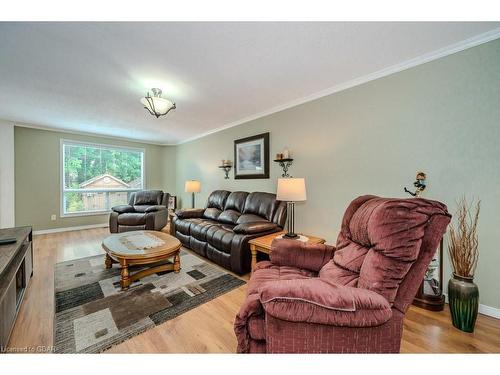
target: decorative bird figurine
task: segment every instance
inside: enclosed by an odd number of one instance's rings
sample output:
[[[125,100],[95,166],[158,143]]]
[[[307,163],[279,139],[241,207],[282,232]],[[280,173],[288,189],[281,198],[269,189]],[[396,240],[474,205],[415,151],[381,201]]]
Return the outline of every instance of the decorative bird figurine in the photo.
[[[426,175],[423,171],[419,171],[416,176],[416,180],[413,184],[416,189],[414,192],[408,190],[405,186],[404,191],[411,195],[415,197],[419,197],[421,193],[425,190],[426,186],[425,179],[426,181]]]

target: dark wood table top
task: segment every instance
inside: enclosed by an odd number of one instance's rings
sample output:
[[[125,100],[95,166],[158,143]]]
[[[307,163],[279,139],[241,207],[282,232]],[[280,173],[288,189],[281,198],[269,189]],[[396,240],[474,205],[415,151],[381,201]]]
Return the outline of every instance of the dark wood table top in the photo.
[[[12,228],[0,229],[0,238],[7,238],[14,237],[18,240],[14,243],[4,245],[0,245],[0,278],[8,267],[20,249],[24,241],[32,232],[32,228],[28,226],[18,227]]]

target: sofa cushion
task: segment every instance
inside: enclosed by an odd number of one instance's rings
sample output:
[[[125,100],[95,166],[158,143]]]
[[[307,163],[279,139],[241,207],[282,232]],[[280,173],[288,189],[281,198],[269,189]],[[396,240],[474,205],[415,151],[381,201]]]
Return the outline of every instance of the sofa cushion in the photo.
[[[252,214],[257,215],[264,218],[269,221],[273,221],[273,216],[278,205],[275,194],[262,192],[253,192],[248,195],[245,202],[245,206],[243,212],[245,214]]]
[[[209,196],[207,202],[206,208],[216,208],[220,210],[220,211],[224,210],[224,205],[225,207],[226,200],[230,193],[229,191],[223,190],[214,190]]]
[[[188,236],[191,234],[190,230],[192,225],[195,225],[205,220],[206,219],[196,218],[189,218],[191,219],[186,219],[178,220],[180,219],[175,220],[175,227],[176,231]]]
[[[232,228],[224,225],[219,225],[217,226],[212,226],[207,230],[206,235],[206,241],[212,246],[222,252],[230,255],[232,247],[232,242],[235,235]]]
[[[249,194],[248,192],[238,191],[234,192],[231,192],[227,198],[225,205],[224,210],[233,210],[242,213],[244,209],[246,200]]]
[[[146,223],[146,218],[145,214],[141,213],[124,213],[119,215],[117,219],[119,225],[135,226],[140,225],[145,225]]]
[[[247,294],[258,293],[259,289],[266,283],[279,280],[305,279],[317,276],[317,273],[303,269],[292,267],[282,266],[282,267],[274,265],[268,261],[265,261],[257,263],[258,267],[254,269],[250,280],[247,285]]]
[[[206,238],[207,230],[212,226],[220,226],[223,224],[216,222],[218,221],[210,220],[205,220],[205,219],[192,224],[190,228],[190,235],[200,241],[205,241],[206,243]]]
[[[269,221],[265,219],[266,218],[253,214],[244,214],[240,216],[237,221],[236,224],[241,224],[259,222],[269,222]]]
[[[260,290],[260,300],[267,314],[279,319],[294,322],[302,322],[352,327],[369,327],[383,324],[391,318],[392,314],[391,306],[385,298],[379,294],[365,289],[349,287],[330,283],[319,278],[301,280],[289,280],[266,283]]]
[[[204,212],[203,217],[209,219],[214,220],[218,220],[219,217],[222,211],[220,209],[216,208],[206,208]]]
[[[218,221],[225,223],[232,224],[236,224],[238,220],[241,215],[241,213],[235,210],[231,209],[226,209],[218,216]]]
[[[264,222],[257,222],[240,224],[234,227],[233,230],[235,233],[242,234],[256,234],[274,230],[277,230],[278,226],[275,224],[270,222],[266,222],[262,221]]]

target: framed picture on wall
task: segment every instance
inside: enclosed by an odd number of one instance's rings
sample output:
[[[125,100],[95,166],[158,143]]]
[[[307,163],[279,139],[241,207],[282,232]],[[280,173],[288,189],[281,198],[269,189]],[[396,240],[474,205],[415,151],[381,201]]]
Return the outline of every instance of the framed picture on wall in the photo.
[[[269,178],[269,132],[237,140],[234,141],[234,159],[235,163],[234,167],[235,179],[265,179]]]

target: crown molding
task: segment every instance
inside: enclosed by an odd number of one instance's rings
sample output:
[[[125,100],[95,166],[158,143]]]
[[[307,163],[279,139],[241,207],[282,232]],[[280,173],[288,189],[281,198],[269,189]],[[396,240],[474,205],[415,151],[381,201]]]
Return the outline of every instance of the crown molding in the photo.
[[[453,54],[491,41],[500,38],[500,27],[464,40],[423,55],[417,57],[375,72],[331,87],[326,89],[292,101],[286,103],[221,126],[206,132],[189,138],[175,144],[178,145],[190,142],[227,129],[241,125],[246,123],[299,105],[342,91],[367,83],[371,81],[391,75]]]
[[[141,140],[133,138],[105,135],[100,134],[67,129],[58,128],[42,125],[25,123],[21,122],[13,121],[3,119],[0,121],[11,123],[15,126],[40,130],[65,133],[92,137],[96,137],[114,140],[126,142],[146,144],[152,145],[163,146],[173,146],[176,144],[170,144],[159,142]]]

